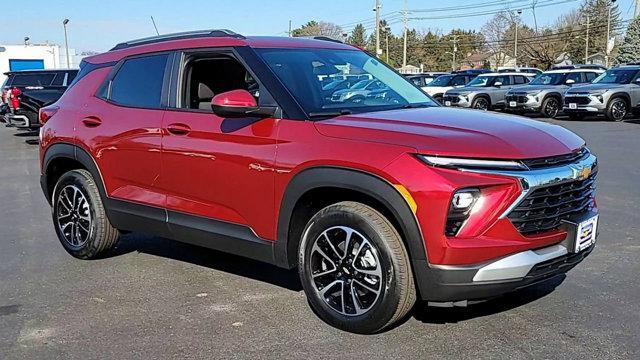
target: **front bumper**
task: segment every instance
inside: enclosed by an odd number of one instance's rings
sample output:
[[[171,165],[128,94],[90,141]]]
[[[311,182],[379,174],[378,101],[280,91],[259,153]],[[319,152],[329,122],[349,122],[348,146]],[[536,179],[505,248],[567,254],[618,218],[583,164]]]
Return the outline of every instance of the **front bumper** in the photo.
[[[413,266],[418,282],[418,286],[422,300],[433,302],[441,306],[465,305],[469,302],[484,300],[495,297],[533,285],[567,272],[579,263],[593,251],[595,244],[578,253],[567,253],[567,245],[562,243],[540,249],[523,251],[491,262],[476,265],[462,266],[443,266],[431,267],[424,261],[414,261]]]
[[[575,113],[602,113],[606,112],[606,99],[599,100],[596,95],[582,95],[578,96],[572,95],[566,95],[563,106],[563,111],[568,114]]]
[[[540,101],[537,101],[535,96],[519,95],[507,95],[505,98],[505,111],[522,112],[539,112],[542,105]]]
[[[473,100],[471,96],[461,95],[457,95],[445,94],[442,98],[442,103],[444,106],[470,108]]]

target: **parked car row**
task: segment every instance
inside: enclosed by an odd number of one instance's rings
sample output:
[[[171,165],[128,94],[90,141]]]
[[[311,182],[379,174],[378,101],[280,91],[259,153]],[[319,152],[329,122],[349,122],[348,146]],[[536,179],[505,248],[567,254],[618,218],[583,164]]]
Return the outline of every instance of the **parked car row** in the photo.
[[[496,73],[487,73],[482,70],[466,70],[440,76],[420,88],[444,106],[471,108],[482,110],[500,110],[521,115],[538,114],[551,119],[562,113],[573,119],[578,120],[590,115],[604,115],[608,120],[619,121],[624,119],[630,114],[640,116],[640,64],[634,63],[607,69],[598,65],[568,65],[558,66],[546,72],[542,72],[534,68],[500,68]]]
[[[2,86],[2,103],[0,106],[0,120],[5,122],[9,126],[32,129],[39,127],[38,114],[40,109],[57,101],[72,82],[78,73],[77,69],[68,69],[66,70],[31,70],[8,72],[4,74],[8,77]]]

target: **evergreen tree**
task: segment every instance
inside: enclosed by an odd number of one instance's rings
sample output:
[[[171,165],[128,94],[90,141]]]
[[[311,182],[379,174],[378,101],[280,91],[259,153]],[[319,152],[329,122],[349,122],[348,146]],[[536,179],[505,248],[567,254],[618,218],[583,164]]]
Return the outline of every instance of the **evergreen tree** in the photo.
[[[621,63],[625,63],[637,61],[640,61],[640,17],[636,17],[630,24],[627,30],[624,40],[623,44],[619,47],[617,60]]]
[[[352,31],[352,32],[348,39],[348,43],[357,46],[361,48],[363,48],[367,45],[366,42],[366,34],[364,26],[361,24],[357,24]]]

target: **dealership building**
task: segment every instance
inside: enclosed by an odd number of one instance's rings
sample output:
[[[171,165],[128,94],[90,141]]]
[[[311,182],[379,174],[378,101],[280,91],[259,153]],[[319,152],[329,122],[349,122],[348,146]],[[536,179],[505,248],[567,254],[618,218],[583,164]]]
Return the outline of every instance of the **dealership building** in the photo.
[[[83,55],[77,55],[74,49],[69,49],[69,64],[67,64],[67,60],[65,48],[58,45],[46,44],[22,44],[20,45],[0,45],[0,83],[3,83],[6,77],[4,73],[10,71],[28,70],[37,69],[45,69],[72,68],[77,68]]]

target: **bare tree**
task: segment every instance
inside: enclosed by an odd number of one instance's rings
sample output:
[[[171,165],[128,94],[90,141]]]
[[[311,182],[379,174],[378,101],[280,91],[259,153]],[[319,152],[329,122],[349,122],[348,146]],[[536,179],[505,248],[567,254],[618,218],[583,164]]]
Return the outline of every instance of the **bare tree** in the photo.
[[[481,32],[484,36],[486,43],[486,49],[491,55],[494,58],[496,67],[504,65],[507,57],[505,42],[505,34],[512,24],[510,17],[507,11],[503,11],[498,13],[482,27]]]
[[[342,36],[343,32],[341,27],[333,23],[321,21],[318,22],[314,21],[310,21],[301,27],[292,31],[293,36],[301,37],[302,36],[324,36],[336,39],[342,40]]]

